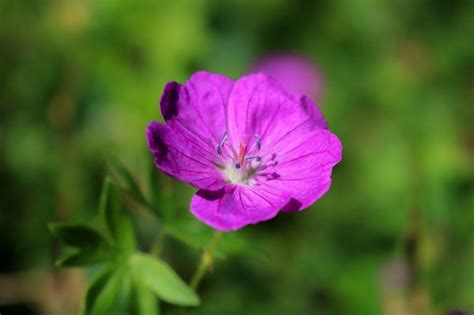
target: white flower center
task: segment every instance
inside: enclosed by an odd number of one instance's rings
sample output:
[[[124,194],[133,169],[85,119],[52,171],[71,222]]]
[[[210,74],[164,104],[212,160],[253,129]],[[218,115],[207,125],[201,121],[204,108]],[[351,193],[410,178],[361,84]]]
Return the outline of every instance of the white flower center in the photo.
[[[223,172],[225,177],[229,183],[250,185],[255,183],[256,182],[253,176],[249,175],[248,172],[244,171],[240,169],[236,169],[234,165],[224,169]]]
[[[224,132],[222,139],[215,149],[220,160],[220,163],[215,163],[221,171],[228,182],[234,184],[253,185],[257,183],[256,175],[266,175],[262,171],[277,164],[276,158],[276,154],[272,154],[270,158],[263,158],[259,154],[261,143],[258,135],[255,136],[255,142],[251,148],[248,148],[246,143],[242,142],[241,141],[238,153],[235,153],[234,150],[224,150],[229,148],[224,146],[227,140],[227,132]],[[269,177],[274,178],[273,173]]]

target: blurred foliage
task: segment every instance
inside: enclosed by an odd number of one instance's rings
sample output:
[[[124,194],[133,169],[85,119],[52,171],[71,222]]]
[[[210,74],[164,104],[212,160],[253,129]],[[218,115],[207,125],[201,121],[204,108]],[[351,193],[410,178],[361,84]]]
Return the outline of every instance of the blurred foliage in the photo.
[[[75,248],[75,250],[64,255],[55,262],[58,267],[74,267],[102,265],[101,270],[87,288],[81,311],[83,315],[98,315],[111,313],[120,301],[121,293],[126,291],[130,302],[128,308],[133,314],[142,315],[151,315],[158,314],[157,305],[157,298],[170,303],[185,306],[195,306],[200,304],[198,296],[165,262],[152,255],[136,252],[136,240],[132,222],[126,213],[119,192],[110,179],[105,179],[97,212],[101,222],[101,230],[104,230],[104,235],[99,231],[87,225],[67,224],[56,223],[48,225],[51,233],[67,246]]]
[[[189,215],[188,206],[193,189],[156,171],[146,147],[144,133],[149,121],[160,118],[156,105],[166,80],[183,81],[199,68],[237,77],[246,73],[255,59],[276,52],[293,52],[307,56],[320,66],[327,85],[325,98],[319,104],[331,127],[344,143],[343,163],[336,167],[330,192],[310,209],[298,214],[280,214],[276,219],[223,236],[213,271],[201,283],[201,307],[190,309],[161,304],[162,314],[409,314],[442,314],[451,309],[474,310],[474,80],[474,1],[383,0],[299,1],[190,1],[0,0],[0,229],[0,274],[13,274],[30,270],[51,272],[58,249],[47,230],[47,222],[54,220],[87,222],[97,215],[96,206],[108,160],[117,160],[130,170],[135,184],[118,169],[116,176],[124,192],[130,195],[126,202],[138,232],[138,248],[151,249],[157,234],[162,232],[153,217],[167,223],[165,234],[170,235],[160,245],[161,256],[185,279],[190,278],[200,260],[200,249],[209,245],[212,231]],[[48,307],[30,306],[30,300],[0,307],[0,313],[49,314]],[[142,197],[132,194],[137,187],[144,193]],[[0,280],[0,295],[8,291]],[[145,292],[143,305],[150,307]],[[51,314],[69,314],[58,309]]]

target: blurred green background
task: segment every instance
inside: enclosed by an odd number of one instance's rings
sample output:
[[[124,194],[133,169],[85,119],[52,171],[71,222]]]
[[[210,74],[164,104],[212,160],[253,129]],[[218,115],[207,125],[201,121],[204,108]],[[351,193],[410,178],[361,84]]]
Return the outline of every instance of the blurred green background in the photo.
[[[343,162],[334,169],[332,190],[316,204],[303,213],[279,215],[276,219],[223,236],[218,260],[201,285],[202,306],[195,308],[180,308],[162,303],[162,314],[388,314],[443,314],[455,308],[474,312],[474,1],[345,0],[341,1],[234,1],[106,1],[0,0],[0,314],[75,314],[89,271],[55,269],[52,264],[60,249],[47,230],[47,221],[92,221],[95,216],[101,186],[110,158],[118,159],[133,173],[143,190],[159,204],[159,211],[176,235],[165,240],[161,254],[185,280],[190,278],[199,262],[200,248],[208,245],[213,231],[187,213],[193,189],[156,172],[145,142],[145,128],[150,120],[162,119],[156,106],[165,82],[173,80],[184,82],[194,71],[203,69],[237,78],[247,72],[255,60],[277,52],[301,54],[319,65],[327,88],[319,104],[332,130],[344,143]],[[151,213],[131,202],[129,207],[140,235],[141,248],[149,249],[157,232]]]

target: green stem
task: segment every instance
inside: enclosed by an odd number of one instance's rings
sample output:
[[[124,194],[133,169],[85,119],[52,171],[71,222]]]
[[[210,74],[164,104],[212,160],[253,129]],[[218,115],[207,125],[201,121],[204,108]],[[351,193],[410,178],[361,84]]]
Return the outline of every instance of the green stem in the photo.
[[[165,230],[161,230],[158,235],[152,246],[150,250],[150,254],[156,257],[159,257],[164,243],[164,241],[166,234]]]
[[[222,235],[222,231],[216,231],[213,239],[208,249],[202,253],[201,260],[190,282],[191,289],[197,290],[200,282],[208,270],[212,267],[214,258],[217,248],[217,246],[220,240]]]

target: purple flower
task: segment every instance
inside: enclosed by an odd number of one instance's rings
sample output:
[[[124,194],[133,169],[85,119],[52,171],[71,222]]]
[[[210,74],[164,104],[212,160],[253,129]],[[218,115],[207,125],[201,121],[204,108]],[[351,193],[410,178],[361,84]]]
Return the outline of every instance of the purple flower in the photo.
[[[254,74],[243,77],[235,82],[222,75],[198,71],[184,85],[174,82],[167,83],[160,101],[161,111],[166,123],[151,122],[147,129],[147,139],[148,145],[155,158],[155,164],[164,172],[199,189],[192,199],[191,211],[197,218],[216,229],[225,231],[238,229],[244,226],[273,218],[280,211],[297,211],[306,208],[318,199],[330,188],[332,167],[341,160],[342,146],[338,138],[327,130],[326,122],[315,104],[307,97],[288,93],[266,75]]]
[[[322,76],[318,68],[309,60],[301,56],[289,54],[280,54],[276,55],[271,55],[264,58],[257,62],[253,67],[253,71],[266,74],[275,80],[288,91],[309,96],[314,99],[318,100],[321,99],[323,93],[324,87]]]

